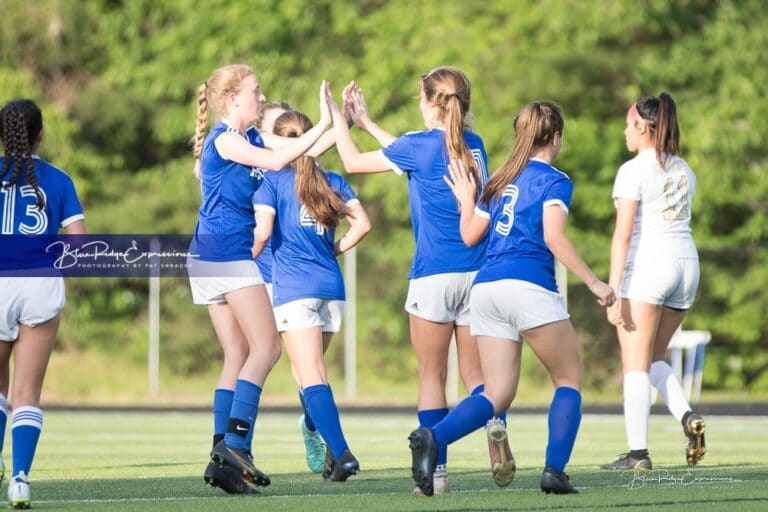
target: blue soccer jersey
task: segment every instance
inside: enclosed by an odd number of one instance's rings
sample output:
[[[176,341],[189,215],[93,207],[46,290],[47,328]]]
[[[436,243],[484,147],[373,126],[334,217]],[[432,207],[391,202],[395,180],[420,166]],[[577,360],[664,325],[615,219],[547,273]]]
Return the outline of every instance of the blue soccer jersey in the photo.
[[[475,209],[476,214],[490,219],[487,260],[476,276],[475,283],[487,282],[505,279],[514,279],[528,281],[554,292],[558,292],[555,279],[554,257],[544,242],[543,223],[543,209],[556,204],[568,213],[573,193],[573,183],[568,176],[545,162],[532,159],[527,164],[507,187],[500,200],[493,198],[488,205],[479,203]]]
[[[50,254],[46,256],[47,237],[55,236],[61,228],[84,218],[83,210],[78,198],[72,179],[64,172],[42,159],[35,156],[33,162],[39,190],[44,198],[44,207],[39,210],[34,187],[26,183],[26,164],[14,185],[6,187],[12,175],[13,161],[9,162],[9,168],[0,178],[0,234],[8,237],[2,241],[3,248],[0,252],[0,266],[4,269],[25,269],[51,266]],[[0,169],[4,168],[4,158],[0,156]]]
[[[5,187],[11,177],[14,162],[9,162],[9,169],[0,178],[0,235],[56,235],[59,229],[78,220],[84,219],[83,210],[76,193],[72,179],[64,172],[39,157],[33,157],[34,171],[37,178],[38,188],[43,195],[45,206],[41,211],[37,206],[37,198],[34,187],[25,182],[26,164],[13,187]],[[4,158],[0,156],[0,169],[4,168]]]
[[[275,215],[271,244],[273,251],[272,282],[273,288],[273,305],[277,306],[302,298],[316,298],[334,300],[345,300],[345,295],[342,274],[334,251],[335,229],[328,229],[317,223],[299,201],[295,186],[296,171],[289,168],[279,172],[268,172],[261,187],[254,193],[253,204],[257,210],[267,210]],[[330,186],[348,206],[357,202],[355,194],[343,177],[335,173],[327,172],[325,176]]]
[[[251,249],[254,241],[253,234],[255,221],[251,197],[262,181],[264,174],[262,169],[244,165],[223,158],[216,149],[215,140],[222,133],[236,131],[225,122],[220,122],[210,131],[205,140],[200,160],[202,201],[199,211],[199,217],[190,249],[190,253],[205,261],[232,261],[252,259]],[[264,144],[257,130],[253,126],[246,131],[246,137],[252,145],[263,148]]]
[[[407,133],[382,150],[385,157],[391,162],[393,170],[399,174],[406,173],[408,177],[410,209],[415,243],[415,252],[409,277],[413,279],[442,273],[477,271],[485,260],[486,238],[473,247],[467,247],[462,240],[459,232],[460,214],[457,202],[452,192],[444,180],[444,176],[448,176],[448,156],[445,144],[445,131],[441,129],[432,129],[428,131]],[[469,131],[464,131],[465,141],[480,171],[483,184],[488,180],[486,152],[481,137]]]
[[[267,242],[265,247],[256,259],[256,262],[263,279],[266,284],[272,284],[272,273],[273,259],[271,245],[271,240]]]

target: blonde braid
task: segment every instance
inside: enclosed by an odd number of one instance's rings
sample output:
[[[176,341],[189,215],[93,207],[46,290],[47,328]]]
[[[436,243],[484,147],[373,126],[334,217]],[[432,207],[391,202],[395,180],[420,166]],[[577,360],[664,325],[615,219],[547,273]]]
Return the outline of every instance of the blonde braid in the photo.
[[[193,153],[195,160],[194,169],[194,173],[197,178],[200,178],[200,159],[202,152],[205,135],[205,130],[207,122],[207,83],[203,83],[199,88],[198,93],[198,104],[196,124],[194,140],[193,139],[194,147]]]

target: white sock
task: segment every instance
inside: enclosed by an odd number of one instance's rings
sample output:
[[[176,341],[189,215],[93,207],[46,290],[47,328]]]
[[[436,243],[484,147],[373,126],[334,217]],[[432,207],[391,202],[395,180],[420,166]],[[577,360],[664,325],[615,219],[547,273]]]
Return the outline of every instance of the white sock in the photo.
[[[680,383],[677,379],[671,366],[664,361],[656,361],[651,366],[649,376],[651,384],[656,388],[667,406],[671,414],[680,422],[687,411],[691,410],[690,405],[685,396],[684,392]]]
[[[624,375],[624,409],[625,425],[628,443],[630,450],[638,450],[647,449],[647,442],[648,422],[650,411],[650,382],[648,373],[639,371],[633,371]]]

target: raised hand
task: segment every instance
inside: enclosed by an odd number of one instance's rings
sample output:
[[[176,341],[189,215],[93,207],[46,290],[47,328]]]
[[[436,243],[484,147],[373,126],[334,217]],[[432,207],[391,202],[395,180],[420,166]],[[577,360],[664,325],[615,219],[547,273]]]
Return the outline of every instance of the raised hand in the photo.
[[[474,175],[461,161],[451,161],[448,166],[450,177],[446,176],[442,177],[449,186],[462,207],[469,206],[474,206],[475,202],[477,186]]]
[[[345,96],[345,108],[349,109],[353,120],[358,127],[365,129],[366,125],[370,123],[371,119],[365,99],[362,91],[358,84],[352,82],[352,83],[347,96]]]
[[[327,81],[323,80],[321,84],[319,97],[320,103],[320,120],[318,124],[325,126],[329,126],[332,122],[331,103],[333,99],[330,93],[330,87]]]

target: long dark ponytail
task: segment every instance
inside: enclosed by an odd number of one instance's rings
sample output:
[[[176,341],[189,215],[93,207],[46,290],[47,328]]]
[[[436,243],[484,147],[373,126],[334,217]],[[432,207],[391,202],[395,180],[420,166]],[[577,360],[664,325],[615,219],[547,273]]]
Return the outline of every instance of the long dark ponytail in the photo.
[[[670,94],[663,92],[657,97],[653,96],[643,97],[636,102],[636,107],[638,114],[648,125],[653,136],[657,159],[663,169],[667,157],[679,154],[679,129],[676,112],[676,105]]]

